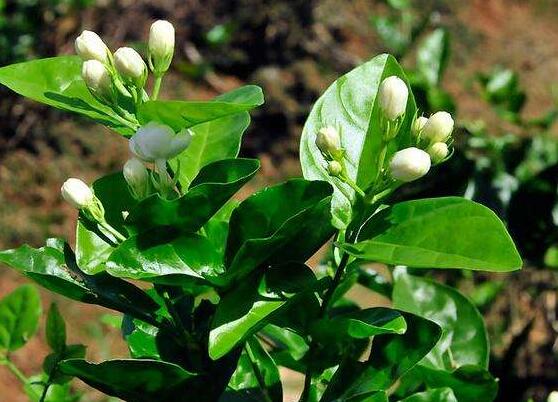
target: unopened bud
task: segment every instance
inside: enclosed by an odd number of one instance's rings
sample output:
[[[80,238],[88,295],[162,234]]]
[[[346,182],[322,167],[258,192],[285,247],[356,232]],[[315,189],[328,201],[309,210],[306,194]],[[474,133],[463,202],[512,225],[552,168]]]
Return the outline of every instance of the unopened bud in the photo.
[[[150,66],[153,72],[158,75],[162,74],[168,70],[173,56],[175,43],[175,31],[173,26],[170,22],[163,20],[158,20],[151,25],[148,44]]]
[[[395,153],[390,163],[390,172],[392,177],[397,180],[405,182],[413,181],[427,174],[431,166],[430,156],[424,151],[414,147],[409,147]]]
[[[177,134],[175,134],[171,127],[155,122],[150,122],[139,129],[129,142],[129,146],[132,153],[138,158],[146,162],[152,162],[172,159],[188,147],[191,141],[191,135],[189,130],[184,130]]]
[[[109,94],[111,90],[112,82],[110,75],[104,64],[96,60],[88,60],[83,63],[82,70],[82,77],[89,89],[95,94],[101,96],[105,96]]]
[[[411,129],[412,133],[415,137],[419,136],[428,120],[429,119],[423,116],[419,116],[421,117],[417,117],[417,118],[414,122]]]
[[[85,30],[75,39],[75,48],[76,52],[84,61],[91,60],[96,60],[102,63],[108,63],[110,52],[103,40],[94,32]]]
[[[337,161],[334,160],[329,162],[327,167],[329,175],[336,177],[340,175],[342,173],[343,169],[341,163]]]
[[[125,179],[134,197],[138,199],[143,199],[149,195],[150,181],[148,170],[140,160],[136,158],[131,158],[124,164],[123,173]]]
[[[378,94],[380,107],[383,113],[387,119],[392,121],[395,120],[404,114],[406,110],[408,95],[408,90],[407,86],[403,80],[396,76],[390,76],[382,81],[380,85]]]
[[[432,143],[439,142],[444,142],[448,139],[451,134],[453,130],[454,125],[454,121],[449,113],[442,111],[434,114],[430,117],[424,126],[422,133],[422,137],[428,140]]]
[[[427,151],[430,156],[433,163],[438,163],[446,159],[449,153],[448,145],[444,142],[439,142],[432,144],[427,150]]]
[[[63,184],[61,188],[61,194],[64,199],[75,208],[79,210],[89,207],[93,202],[95,197],[93,192],[89,186],[85,183],[79,179],[75,178],[68,178]]]
[[[558,402],[558,391],[552,391],[549,395],[547,401],[548,402]]]
[[[317,134],[315,143],[318,148],[323,154],[328,155],[335,159],[339,156],[341,149],[340,141],[340,137],[338,131],[333,127],[329,126],[327,127],[321,128]]]
[[[117,50],[114,55],[115,65],[116,68],[125,81],[131,82],[138,87],[142,88],[145,84],[147,76],[147,66],[138,52],[131,48],[127,47],[122,47]]]

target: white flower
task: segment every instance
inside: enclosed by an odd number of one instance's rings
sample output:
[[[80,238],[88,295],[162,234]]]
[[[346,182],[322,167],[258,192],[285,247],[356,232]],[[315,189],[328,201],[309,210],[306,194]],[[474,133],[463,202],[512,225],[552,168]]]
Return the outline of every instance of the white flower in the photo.
[[[91,206],[94,201],[95,196],[93,192],[89,186],[85,183],[79,179],[75,178],[68,178],[63,184],[61,188],[61,193],[63,198],[70,204],[77,209],[82,209]]]
[[[434,163],[437,163],[442,161],[448,156],[449,152],[448,145],[444,142],[437,142],[433,144],[427,149],[427,151],[431,158]]]
[[[110,75],[104,64],[96,60],[88,60],[83,63],[82,70],[82,77],[86,84],[94,93],[98,93],[100,95],[106,95],[110,92],[111,88],[112,82]]]
[[[552,391],[549,395],[547,401],[548,402],[558,402],[558,391]]]
[[[390,163],[390,170],[392,178],[405,182],[409,182],[417,179],[427,174],[431,166],[430,156],[424,151],[414,147],[409,147],[395,153]]]
[[[418,136],[420,134],[429,118],[427,118],[423,116],[419,116],[415,121],[412,126],[412,133],[414,136]]]
[[[434,114],[430,117],[424,126],[422,132],[422,137],[432,142],[443,142],[447,140],[451,134],[453,130],[454,125],[454,121],[449,113],[442,111]]]
[[[340,162],[333,160],[335,161],[330,161],[327,166],[328,172],[331,176],[337,177],[338,176],[342,173],[343,169],[341,164],[340,163]]]
[[[380,85],[378,94],[380,107],[385,116],[390,120],[395,120],[405,113],[408,96],[408,90],[407,86],[403,80],[396,76],[390,76],[382,81]]]
[[[340,136],[338,132],[334,127],[329,126],[320,129],[316,136],[315,144],[322,153],[326,155],[330,155],[334,157],[339,153],[341,147],[340,144]]]
[[[134,136],[130,139],[129,144],[130,149],[133,154],[140,159],[146,162],[152,162],[172,159],[188,147],[191,141],[191,135],[189,130],[184,130],[177,134],[168,126],[155,122],[150,122],[139,129]]]
[[[108,63],[110,51],[103,41],[95,32],[85,30],[75,39],[75,48],[76,52],[84,61],[91,60],[96,60],[102,63]]]
[[[163,20],[158,20],[151,25],[148,44],[150,65],[153,71],[158,74],[161,74],[168,70],[174,51],[175,41],[175,31],[173,26],[170,22]]]
[[[137,51],[129,47],[122,47],[117,50],[114,55],[116,69],[124,79],[130,80],[142,87],[145,82],[147,71],[147,66]]]
[[[123,171],[123,175],[134,197],[142,199],[149,195],[149,190],[150,180],[148,171],[144,164],[138,158],[131,158],[124,164]]]

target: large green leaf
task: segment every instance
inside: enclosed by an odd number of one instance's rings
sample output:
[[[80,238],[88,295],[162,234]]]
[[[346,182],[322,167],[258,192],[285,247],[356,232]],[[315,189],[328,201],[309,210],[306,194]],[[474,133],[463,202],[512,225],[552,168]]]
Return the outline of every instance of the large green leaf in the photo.
[[[521,268],[522,262],[513,242],[503,224],[491,210],[477,203],[462,198],[448,197],[447,198],[427,199],[403,202],[382,210],[369,220],[359,235],[359,243],[352,245],[346,244],[341,247],[358,258],[396,265],[404,265],[420,268],[456,268],[492,271],[511,271]]]
[[[423,392],[417,393],[406,398],[399,402],[458,402],[453,392],[450,388],[436,388]]]
[[[377,169],[377,159],[380,151],[382,134],[379,105],[376,101],[377,92],[382,79],[395,74],[407,82],[405,75],[395,59],[391,56],[384,54],[376,57],[336,80],[316,102],[305,124],[300,145],[300,157],[304,177],[310,180],[323,180],[331,182],[335,188],[332,204],[333,220],[336,227],[343,228],[350,223],[352,215],[352,206],[355,201],[355,193],[352,188],[329,175],[323,156],[315,144],[316,135],[321,128],[328,126],[336,127],[340,134],[342,147],[346,150],[345,165],[348,176],[362,188],[366,189],[375,181]],[[410,145],[410,126],[417,107],[410,93],[406,116],[397,139],[391,143],[387,158],[396,150]]]
[[[197,376],[174,364],[156,360],[140,359],[131,360],[127,359],[105,361],[97,364],[88,362],[82,359],[71,359],[63,361],[60,365],[60,370],[65,374],[77,377],[91,386],[109,395],[132,401],[177,401],[181,402],[208,401],[204,394],[202,386]]]
[[[35,287],[31,285],[23,285],[18,288],[0,300],[0,352],[11,352],[16,350],[23,346],[37,331],[41,310],[41,306],[39,293]]]
[[[133,236],[122,243],[110,256],[106,265],[106,271],[112,275],[118,277],[149,281],[154,283],[175,285],[184,281],[188,283],[206,279],[210,280],[224,271],[222,257],[208,239],[200,235],[191,233],[181,234],[168,228],[156,229]]]
[[[312,292],[317,288],[318,282],[310,269],[304,265],[297,263],[288,263],[288,264],[269,267],[263,275],[256,272],[246,278],[235,287],[223,294],[212,322],[209,338],[209,355],[214,359],[220,358],[268,323],[272,314],[277,312],[286,306],[296,298],[297,294]]]
[[[256,401],[263,400],[270,402],[283,402],[282,387],[278,368],[272,358],[255,337],[253,337],[247,341],[245,349],[239,360],[238,365],[229,382],[228,387],[235,391],[237,396],[242,396],[244,400],[252,400]]]
[[[172,200],[166,200],[157,195],[153,195],[141,201],[131,210],[126,221],[127,226],[134,232],[145,231],[158,226],[173,226],[182,231],[193,232],[198,230],[245,184],[254,176],[259,168],[259,161],[252,159],[226,159],[209,164],[202,169],[191,184],[190,188],[182,197]]]
[[[311,182],[300,179],[293,179],[281,184],[267,188],[253,195],[241,203],[233,212],[231,217],[225,259],[228,268],[227,275],[232,278],[245,275],[264,262],[272,264],[284,261],[304,261],[313,255],[335,231],[329,223],[330,215],[331,186],[324,182]]]
[[[409,329],[403,335],[391,334],[381,335],[374,337],[369,358],[365,362],[350,360],[341,363],[323,397],[322,402],[328,402],[377,391],[387,390],[402,376],[410,370],[430,352],[441,336],[441,328],[434,323],[421,317],[406,313],[402,313]]]
[[[143,124],[153,121],[158,121],[171,127],[176,131],[191,127],[227,116],[250,110],[264,103],[263,93],[260,87],[253,85],[248,85],[222,95],[211,101],[167,101],[163,100],[149,101],[140,106],[138,112],[138,120]]]
[[[76,56],[61,56],[50,58],[40,59],[11,65],[0,68],[0,84],[4,85],[19,94],[37,101],[60,109],[77,113],[88,117],[124,135],[128,136],[133,134],[133,130],[122,122],[121,118],[109,107],[96,100],[90,93],[81,77],[82,60]]]
[[[50,239],[44,247],[35,249],[25,245],[19,248],[0,252],[0,262],[5,263],[38,283],[42,286],[52,291],[81,302],[99,305],[126,313],[143,320],[150,320],[150,314],[158,309],[158,305],[142,290],[129,283],[104,273],[93,275],[87,275],[77,267],[74,255],[68,245],[57,239]]]
[[[488,369],[489,350],[488,335],[481,315],[473,304],[456,290],[428,279],[408,275],[403,269],[397,268],[394,272],[395,283],[393,293],[393,299],[394,307],[419,315],[432,320],[442,327],[443,331],[442,337],[436,346],[421,364],[431,366],[435,368],[451,370],[464,365],[476,365]]]

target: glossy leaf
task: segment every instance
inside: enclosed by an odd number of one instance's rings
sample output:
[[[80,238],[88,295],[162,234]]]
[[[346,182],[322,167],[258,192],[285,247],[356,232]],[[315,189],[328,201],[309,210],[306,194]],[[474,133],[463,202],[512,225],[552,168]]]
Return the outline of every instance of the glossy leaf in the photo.
[[[204,167],[195,178],[187,192],[180,198],[173,200],[166,200],[157,195],[153,195],[143,200],[132,209],[126,221],[126,225],[136,233],[160,226],[172,226],[182,231],[191,232],[196,232],[245,184],[254,176],[259,168],[259,161],[251,159],[225,159],[210,164]]]
[[[436,388],[423,392],[417,393],[406,398],[399,402],[458,402],[453,392],[450,388]]]
[[[213,320],[209,337],[209,356],[214,359],[220,358],[241,343],[251,335],[267,324],[273,313],[276,313],[294,299],[296,294],[302,292],[311,292],[318,286],[318,282],[310,269],[303,265],[294,263],[270,267],[263,275],[255,273],[244,279],[222,296]]]
[[[447,66],[450,54],[450,50],[449,33],[443,28],[438,28],[428,35],[420,45],[417,50],[417,69],[426,80],[429,85],[435,87],[439,85]]]
[[[376,98],[379,85],[384,78],[394,75],[398,76],[407,82],[405,75],[395,59],[391,56],[384,54],[376,57],[336,80],[316,102],[305,124],[300,144],[300,157],[304,178],[311,180],[324,180],[332,183],[335,189],[332,202],[333,223],[337,228],[345,228],[351,220],[352,206],[355,201],[355,193],[352,188],[328,174],[324,158],[315,143],[317,133],[321,128],[332,126],[337,128],[341,137],[341,145],[345,152],[345,165],[348,177],[365,190],[373,183],[376,177],[377,161],[381,145],[382,130],[380,122],[380,110]],[[388,151],[387,160],[394,151],[410,144],[410,125],[416,111],[414,99],[410,93],[406,112],[406,116],[396,141],[392,141]]]
[[[396,204],[379,212],[369,220],[359,235],[359,242],[354,245],[343,245],[344,249],[358,258],[396,265],[404,265],[420,268],[456,268],[504,272],[521,268],[522,261],[512,241],[503,224],[491,210],[477,203],[457,197],[441,198],[409,201]]]
[[[122,119],[109,107],[96,100],[90,93],[81,77],[82,60],[76,56],[61,56],[51,58],[39,59],[10,65],[0,68],[0,84],[4,85],[19,94],[45,104],[64,110],[76,113],[90,118],[124,135],[128,136],[133,134],[133,130],[129,127],[122,123]]]
[[[304,261],[313,255],[333,233],[334,229],[329,224],[330,214],[329,210],[332,190],[328,184],[323,182],[311,182],[300,179],[293,179],[281,184],[267,188],[253,195],[241,203],[233,212],[231,217],[225,259],[228,278],[235,278],[246,275],[264,262],[270,264],[286,261]]]
[[[0,351],[3,354],[14,351],[24,346],[29,339],[36,333],[41,312],[40,294],[35,287],[31,285],[22,285],[12,292],[0,300]]]
[[[227,116],[250,110],[264,103],[263,93],[260,87],[253,85],[248,85],[222,95],[211,101],[167,101],[163,100],[149,101],[140,106],[138,112],[138,119],[142,125],[151,121],[157,121],[171,127],[176,131],[191,127]]]
[[[203,395],[201,384],[196,384],[196,375],[189,372],[177,365],[161,361],[144,359],[126,360],[109,360],[96,364],[80,359],[71,359],[61,362],[60,369],[63,373],[77,377],[89,385],[109,395],[118,397],[126,400],[141,401],[180,401],[184,402],[195,401],[208,401]]]
[[[140,289],[129,283],[104,273],[93,275],[87,275],[77,267],[74,255],[68,245],[57,239],[49,239],[45,247],[35,249],[25,245],[19,248],[0,252],[0,261],[8,265],[37,282],[42,286],[52,291],[81,302],[99,305],[133,315],[140,319],[149,320],[151,313],[158,309],[158,305]]]
[[[223,271],[222,256],[216,252],[213,244],[205,237],[192,233],[182,234],[167,228],[156,229],[133,236],[125,241],[111,254],[106,266],[107,272],[117,277],[149,281],[154,283],[175,285],[183,281],[187,283],[193,280],[201,280],[214,278]]]
[[[441,336],[441,330],[439,326],[432,322],[421,317],[406,313],[402,313],[408,327],[406,333],[402,335],[391,334],[376,336],[373,340],[369,359],[364,362],[351,360],[343,361],[333,377],[322,399],[323,402],[334,401],[376,391],[388,390],[395,381],[410,370],[430,352]]]
[[[63,352],[66,346],[66,328],[64,320],[60,313],[56,304],[52,303],[49,311],[47,316],[46,325],[46,336],[47,342],[50,347],[54,352],[61,353]]]
[[[123,176],[122,172],[118,172],[103,177],[95,181],[93,184],[94,193],[104,206],[105,212],[105,218],[109,224],[121,232],[125,233],[123,212],[130,212],[137,203],[133,197]]]
[[[456,290],[428,279],[408,275],[403,269],[397,268],[394,273],[395,283],[393,293],[393,299],[394,307],[425,317],[437,323],[443,330],[442,338],[421,364],[447,370],[466,365],[476,365],[481,367],[488,368],[489,351],[488,335],[481,315],[473,304]]]
[[[114,250],[114,243],[109,240],[113,240],[109,234],[99,233],[100,228],[93,229],[91,223],[81,219],[77,221],[76,232],[76,261],[81,270],[88,274],[95,274],[104,270],[106,261],[110,255]]]

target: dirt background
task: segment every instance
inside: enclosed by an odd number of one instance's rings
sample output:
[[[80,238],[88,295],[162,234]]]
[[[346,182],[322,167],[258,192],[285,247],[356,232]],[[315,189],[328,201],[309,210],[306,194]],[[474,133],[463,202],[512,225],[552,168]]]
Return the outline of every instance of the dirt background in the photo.
[[[92,29],[101,34],[111,48],[145,39],[151,22],[159,17],[171,20],[177,28],[177,50],[172,72],[164,84],[163,98],[206,99],[244,83],[253,83],[263,86],[267,104],[254,113],[253,123],[246,135],[241,154],[262,159],[262,174],[251,186],[256,187],[300,174],[297,158],[299,135],[309,108],[322,91],[340,74],[385,49],[370,22],[370,17],[387,12],[385,3],[372,0],[160,0],[156,1],[100,0],[83,7],[39,7],[33,21],[33,35],[39,38],[25,57],[30,58],[72,53],[74,39],[82,29]],[[0,88],[0,249],[14,247],[24,243],[40,246],[45,237],[60,236],[73,239],[75,212],[60,200],[59,186],[70,175],[90,181],[101,175],[120,169],[128,155],[125,141],[100,127],[22,99]],[[497,129],[498,121],[487,106],[479,100],[474,78],[476,73],[500,65],[517,70],[528,93],[527,115],[535,115],[553,103],[552,89],[558,75],[558,0],[495,0],[443,1],[414,1],[417,10],[435,9],[436,24],[447,27],[453,35],[453,53],[443,86],[457,99],[458,120],[485,119]],[[494,371],[501,379],[501,401],[510,402],[528,400],[543,401],[550,390],[558,389],[558,374],[556,360],[556,278],[554,273],[529,267],[519,273],[499,277],[509,285],[495,304],[485,313],[491,329],[506,325],[511,331],[494,342]],[[56,300],[67,320],[70,341],[88,344],[88,358],[94,360],[125,355],[125,348],[117,331],[101,323],[100,318],[108,310],[79,304],[42,292],[45,309],[50,300]],[[36,373],[47,351],[42,326],[38,337],[12,356],[26,374]],[[4,368],[0,366],[0,402],[26,401],[16,379]],[[0,266],[0,298],[26,280],[9,270]],[[207,35],[217,25],[233,31],[228,42],[216,45],[208,42]],[[287,374],[286,401],[295,401],[300,379]],[[0,13],[6,19],[14,17],[15,3],[8,1]],[[364,306],[375,303],[366,293],[357,291],[356,297]],[[87,391],[85,400],[103,400],[101,396],[82,386]],[[514,341],[522,337],[529,340],[513,351]],[[0,38],[10,35],[0,26]],[[413,63],[412,53],[403,63]]]

